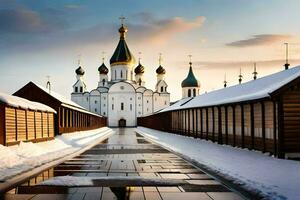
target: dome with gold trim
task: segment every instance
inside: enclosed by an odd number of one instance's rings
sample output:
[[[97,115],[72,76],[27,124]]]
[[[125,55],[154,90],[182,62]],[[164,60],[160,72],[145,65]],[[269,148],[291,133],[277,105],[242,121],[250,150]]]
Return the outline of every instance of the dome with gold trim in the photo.
[[[165,74],[166,72],[166,71],[161,65],[156,69],[156,73],[159,74]]]
[[[110,60],[110,64],[111,66],[118,65],[134,64],[135,63],[135,59],[133,55],[131,53],[129,49],[125,40],[126,33],[128,30],[127,28],[123,26],[123,23],[122,26],[119,28],[120,38],[119,42]]]
[[[75,70],[77,71],[75,71],[77,75],[81,75],[81,76],[85,74],[85,72],[81,66],[80,66]]]
[[[144,67],[139,61],[139,65],[134,69],[135,74],[143,74],[144,72]]]
[[[109,70],[108,69],[105,65],[103,62],[101,66],[99,66],[98,70],[100,74],[108,74]]]

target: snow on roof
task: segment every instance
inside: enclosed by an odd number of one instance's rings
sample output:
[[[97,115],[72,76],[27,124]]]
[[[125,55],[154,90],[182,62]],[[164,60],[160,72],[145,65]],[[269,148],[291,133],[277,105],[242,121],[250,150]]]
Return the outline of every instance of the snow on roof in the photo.
[[[33,110],[44,111],[55,113],[56,113],[56,111],[50,107],[46,105],[36,102],[30,101],[26,99],[10,95],[3,93],[0,92],[0,102],[16,108],[20,108]]]
[[[300,66],[298,66],[293,68],[275,73],[264,77],[241,84],[217,90],[197,96],[185,104],[180,106],[179,103],[175,103],[175,104],[161,111],[162,112],[181,109],[197,107],[202,107],[232,103],[247,101],[269,97],[270,97],[270,94],[274,92],[290,82],[294,80],[300,76]]]
[[[83,107],[69,99],[66,98],[66,97],[51,90],[49,94],[49,89],[46,88],[40,85],[33,82],[33,84],[34,84],[42,90],[47,93],[54,98],[61,102],[63,106],[76,110],[81,111],[79,112],[84,112],[92,115],[99,116],[101,115],[99,115],[88,111]]]
[[[180,100],[179,100],[172,105],[160,111],[160,112],[164,112],[172,110],[176,110],[182,108],[180,107],[184,105],[193,99],[193,97],[186,97],[188,98],[184,98]]]

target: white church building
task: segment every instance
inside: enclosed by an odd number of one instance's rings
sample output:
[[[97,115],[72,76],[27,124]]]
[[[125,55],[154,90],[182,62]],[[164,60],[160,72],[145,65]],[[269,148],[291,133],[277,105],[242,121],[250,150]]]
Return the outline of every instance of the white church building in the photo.
[[[154,91],[145,87],[144,72],[144,66],[139,62],[137,66],[135,64],[135,60],[126,43],[125,38],[128,29],[122,24],[120,28],[119,27],[120,38],[119,42],[110,60],[110,80],[108,76],[109,69],[105,66],[104,61],[98,69],[99,77],[98,87],[89,92],[84,81],[84,76],[85,72],[80,65],[76,70],[77,81],[73,86],[73,91],[70,99],[90,111],[108,117],[108,126],[113,127],[121,126],[134,127],[137,123],[137,117],[148,115],[169,106],[170,104],[170,94],[167,90],[168,86],[164,79],[166,71],[161,65],[156,69],[157,77],[157,81]]]

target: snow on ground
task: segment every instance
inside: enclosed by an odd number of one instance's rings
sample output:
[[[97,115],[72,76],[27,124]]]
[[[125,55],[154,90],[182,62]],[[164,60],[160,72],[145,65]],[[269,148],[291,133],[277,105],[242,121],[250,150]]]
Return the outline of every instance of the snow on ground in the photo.
[[[23,142],[18,145],[7,147],[0,144],[0,181],[4,181],[9,178],[54,160],[58,159],[75,152],[93,143],[99,142],[107,138],[111,134],[113,133],[112,129],[105,127],[102,128],[88,131],[84,131],[65,134],[56,136],[54,140],[39,143]]]
[[[225,145],[220,145],[209,141],[182,136],[155,130],[142,127],[138,127],[137,132],[159,144],[201,164],[205,166],[228,179],[233,181],[246,189],[263,195],[270,199],[286,199],[295,200],[300,198],[300,162],[288,160],[279,159],[262,154],[263,153],[233,147]]]

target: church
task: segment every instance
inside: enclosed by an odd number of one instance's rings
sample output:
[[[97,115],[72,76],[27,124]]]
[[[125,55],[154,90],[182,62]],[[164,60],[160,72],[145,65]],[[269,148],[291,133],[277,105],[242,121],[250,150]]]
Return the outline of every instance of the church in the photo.
[[[135,59],[129,49],[125,40],[128,29],[122,24],[119,29],[120,37],[119,42],[110,60],[110,70],[106,66],[103,62],[98,69],[99,78],[98,87],[89,92],[85,83],[84,78],[85,71],[81,65],[75,70],[77,80],[73,87],[73,91],[71,94],[71,100],[92,112],[107,117],[109,127],[116,127],[120,126],[125,127],[133,127],[137,125],[137,117],[149,115],[169,106],[170,104],[170,94],[167,90],[168,85],[165,80],[166,71],[159,62],[159,66],[156,70],[157,80],[154,91],[145,87],[145,82],[144,77],[145,67],[141,64],[140,59],[136,67]],[[110,80],[108,74],[110,72]]]

